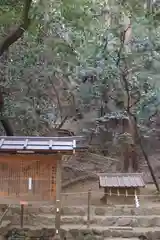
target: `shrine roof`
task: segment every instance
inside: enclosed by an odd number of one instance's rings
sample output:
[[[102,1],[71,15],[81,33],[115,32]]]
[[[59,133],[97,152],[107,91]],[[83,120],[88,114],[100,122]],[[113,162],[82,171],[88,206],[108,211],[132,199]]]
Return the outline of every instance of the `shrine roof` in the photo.
[[[100,187],[120,187],[118,188],[124,187],[128,188],[131,187],[135,188],[140,187],[144,187],[145,185],[143,178],[143,175],[140,173],[101,173],[103,174],[99,174],[99,183]]]
[[[84,140],[84,138],[80,136],[59,137],[39,137],[19,136],[0,136],[0,152],[6,152],[4,153],[15,152],[27,152],[32,151],[36,153],[41,153],[66,152],[77,151],[75,150],[85,149]]]

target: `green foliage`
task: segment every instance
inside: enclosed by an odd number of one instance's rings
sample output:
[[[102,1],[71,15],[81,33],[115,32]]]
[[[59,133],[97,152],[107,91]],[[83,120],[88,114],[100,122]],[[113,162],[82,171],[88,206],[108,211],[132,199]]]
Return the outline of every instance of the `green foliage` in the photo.
[[[57,121],[63,116],[65,116],[66,107],[72,107],[80,109],[85,112],[96,110],[98,113],[103,108],[102,118],[108,111],[125,111],[124,99],[126,95],[122,81],[122,75],[117,65],[118,57],[118,53],[121,46],[120,33],[123,27],[125,21],[123,16],[130,16],[132,25],[132,41],[122,49],[121,56],[123,59],[120,64],[122,69],[124,66],[124,58],[127,63],[128,70],[131,70],[131,74],[127,76],[129,84],[129,93],[135,100],[136,104],[132,107],[132,111],[137,115],[139,121],[149,118],[154,112],[158,110],[160,97],[159,84],[160,66],[159,62],[160,42],[159,43],[160,31],[159,26],[156,25],[156,19],[152,16],[147,16],[144,10],[144,1],[109,1],[107,6],[105,1],[81,0],[66,0],[59,2],[51,1],[47,1],[34,2],[30,11],[31,22],[31,26],[22,39],[17,41],[10,49],[7,61],[1,63],[0,70],[5,72],[5,81],[3,84],[5,90],[9,89],[9,94],[5,94],[5,114],[15,121],[16,131],[24,132],[26,134],[42,134]],[[7,34],[11,27],[15,26],[19,23],[22,12],[21,2],[15,1],[3,1],[0,5],[0,27],[3,32]],[[75,113],[75,111],[67,113],[72,117]],[[55,90],[56,89],[58,93],[58,99]],[[2,34],[1,39],[6,34]]]

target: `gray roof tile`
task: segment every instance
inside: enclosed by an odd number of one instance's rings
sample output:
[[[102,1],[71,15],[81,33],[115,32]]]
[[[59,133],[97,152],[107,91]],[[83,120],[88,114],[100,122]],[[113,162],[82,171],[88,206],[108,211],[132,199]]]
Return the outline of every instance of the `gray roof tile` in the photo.
[[[143,174],[137,173],[105,173],[101,174],[99,174],[99,181],[100,187],[144,187],[145,185],[142,175]]]

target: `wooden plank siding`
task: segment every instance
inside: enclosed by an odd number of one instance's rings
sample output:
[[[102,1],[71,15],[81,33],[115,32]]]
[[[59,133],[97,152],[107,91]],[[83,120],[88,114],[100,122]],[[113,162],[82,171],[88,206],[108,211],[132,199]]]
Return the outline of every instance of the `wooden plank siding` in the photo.
[[[0,202],[2,202],[4,198],[7,198],[19,201],[54,201],[56,194],[56,170],[57,162],[59,159],[58,155],[48,155],[26,154],[20,155],[16,154],[12,155],[2,155],[1,153],[0,158]],[[32,189],[29,189],[29,178],[31,178],[32,185]]]

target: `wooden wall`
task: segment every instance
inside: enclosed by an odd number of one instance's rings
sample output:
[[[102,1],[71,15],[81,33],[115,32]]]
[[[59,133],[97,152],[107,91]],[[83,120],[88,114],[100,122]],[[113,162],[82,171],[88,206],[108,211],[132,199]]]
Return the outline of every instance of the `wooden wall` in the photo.
[[[58,157],[55,155],[50,155],[28,154],[20,154],[2,155],[1,153],[0,158],[0,198],[7,197],[14,199],[18,199],[28,201],[47,201],[51,199],[55,198],[56,192],[56,169]],[[32,186],[29,190],[29,179],[31,179]]]

